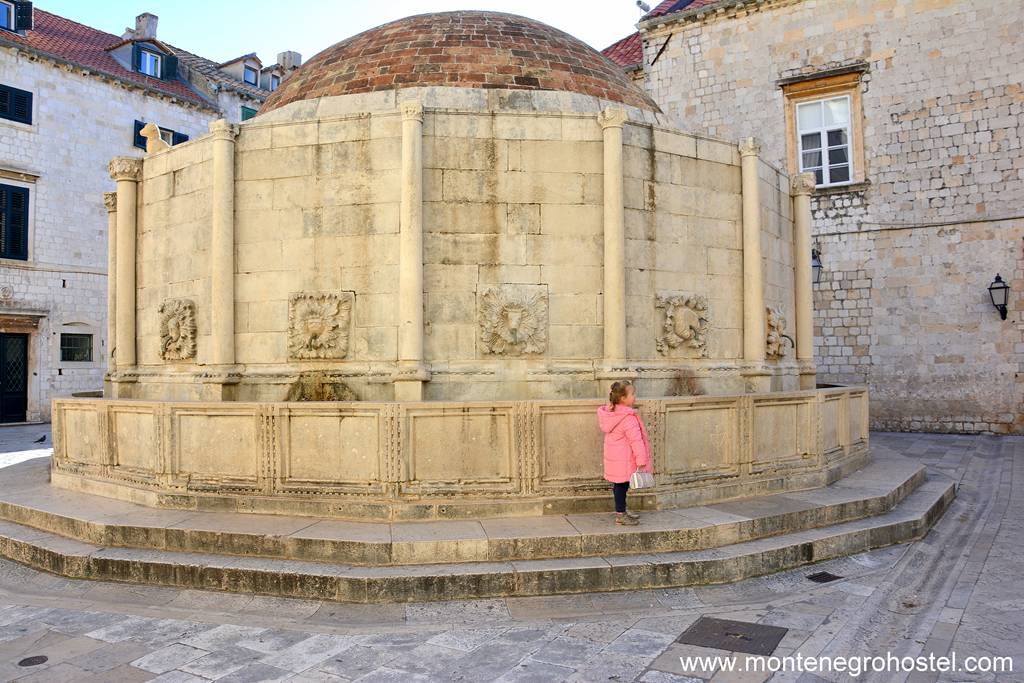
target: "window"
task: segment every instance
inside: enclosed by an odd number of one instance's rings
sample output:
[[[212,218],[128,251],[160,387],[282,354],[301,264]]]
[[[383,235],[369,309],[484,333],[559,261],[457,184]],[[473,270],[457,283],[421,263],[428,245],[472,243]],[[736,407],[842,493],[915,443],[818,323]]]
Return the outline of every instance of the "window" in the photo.
[[[241,120],[244,121],[251,119],[257,115],[257,110],[249,107],[243,106],[241,108]]]
[[[249,84],[254,85],[258,85],[258,72],[255,68],[248,66],[244,66],[244,81]]]
[[[0,118],[22,123],[32,124],[32,93],[0,84]]]
[[[280,84],[280,77],[276,75],[271,75],[270,80],[269,89],[274,92],[279,86]]]
[[[855,66],[843,72],[809,78],[803,77],[781,84],[785,97],[789,173],[813,172],[819,188],[848,185],[866,181],[861,118],[861,76],[863,68]]]
[[[60,350],[62,362],[92,362],[92,347],[93,335],[89,334],[71,333],[61,333],[60,338]]]
[[[170,145],[173,146],[189,140],[188,135],[157,125],[160,129],[161,138]],[[134,139],[133,146],[143,150],[147,149],[146,138],[142,136],[141,132],[146,123],[137,119],[134,123]]]
[[[138,69],[140,72],[153,77],[160,78],[162,73],[162,56],[154,52],[143,49],[139,51],[139,65]]]
[[[13,4],[8,2],[0,2],[0,29],[11,31],[14,31],[15,19],[15,13]]]
[[[0,0],[0,29],[10,31],[20,31],[31,30],[33,27],[33,11],[31,2],[22,0]]]
[[[822,100],[797,104],[797,129],[799,152],[799,168],[801,172],[814,172],[818,186],[850,183],[852,177],[850,149],[850,100],[849,95]]]
[[[0,258],[27,260],[29,193],[28,188],[0,184]]]

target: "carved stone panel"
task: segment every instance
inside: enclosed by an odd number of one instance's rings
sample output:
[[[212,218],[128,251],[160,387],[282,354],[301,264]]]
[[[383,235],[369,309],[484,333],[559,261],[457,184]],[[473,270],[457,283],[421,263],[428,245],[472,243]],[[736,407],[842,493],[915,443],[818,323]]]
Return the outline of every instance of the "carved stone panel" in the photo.
[[[302,292],[292,294],[289,300],[289,318],[288,347],[290,360],[345,358],[348,351],[354,295],[350,292]]]
[[[708,338],[711,322],[706,297],[672,292],[657,293],[656,308],[663,311],[662,327],[656,341],[657,350],[663,355],[680,355],[703,358],[708,356]]]
[[[186,299],[168,299],[163,302],[159,309],[160,318],[161,358],[165,360],[185,360],[194,359],[196,355],[196,309],[193,301]]]
[[[478,321],[483,354],[514,356],[545,353],[548,336],[548,295],[546,286],[528,285],[501,285],[486,288],[478,294]]]
[[[768,307],[766,318],[767,327],[766,348],[766,356],[769,358],[783,358],[786,354],[786,349],[784,344],[784,340],[786,321],[782,314],[780,309],[773,307]]]

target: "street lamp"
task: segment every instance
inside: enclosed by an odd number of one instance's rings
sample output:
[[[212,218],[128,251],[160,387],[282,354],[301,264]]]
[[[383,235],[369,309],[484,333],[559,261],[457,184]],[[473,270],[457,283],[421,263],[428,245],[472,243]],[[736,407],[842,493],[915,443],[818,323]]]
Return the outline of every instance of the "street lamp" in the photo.
[[[1007,305],[1010,286],[1002,280],[1001,276],[997,273],[993,282],[989,285],[988,289],[993,306],[998,309],[1003,320],[1007,319]]]
[[[822,264],[820,256],[820,251],[816,248],[812,248],[811,261],[811,265],[814,284],[818,284],[820,281],[822,270]]]

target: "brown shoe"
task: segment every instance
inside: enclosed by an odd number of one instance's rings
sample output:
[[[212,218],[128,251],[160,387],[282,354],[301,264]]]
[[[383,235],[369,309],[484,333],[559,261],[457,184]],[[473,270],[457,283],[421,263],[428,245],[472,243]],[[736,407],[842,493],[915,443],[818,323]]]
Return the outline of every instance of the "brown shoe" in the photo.
[[[626,510],[625,515],[628,517],[635,520],[639,520],[640,519],[640,515],[634,513]]]
[[[615,518],[615,525],[624,525],[628,526],[637,525],[640,523],[636,517],[630,516],[628,514],[616,513]]]

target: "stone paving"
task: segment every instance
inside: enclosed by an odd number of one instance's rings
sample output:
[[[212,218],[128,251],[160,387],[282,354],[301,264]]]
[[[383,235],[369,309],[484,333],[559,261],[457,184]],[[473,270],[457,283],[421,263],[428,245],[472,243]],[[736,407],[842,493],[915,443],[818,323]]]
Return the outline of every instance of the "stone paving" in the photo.
[[[702,615],[781,626],[790,629],[773,654],[813,656],[902,655],[1012,656],[1013,673],[870,673],[855,679],[843,673],[776,672],[771,681],[1024,681],[1024,562],[1018,557],[1024,536],[1024,438],[874,433],[872,448],[895,451],[959,480],[958,498],[924,541],[893,547],[735,584],[680,589],[394,605],[357,605],[68,580],[0,561],[0,681],[263,681],[458,682],[637,681],[651,683],[768,681],[771,674],[682,667],[680,657],[729,654],[725,651],[678,644],[675,639]],[[0,428],[3,463],[17,460],[25,450],[40,450],[34,442],[43,427]],[[844,577],[826,585],[809,582],[806,575],[823,569]],[[40,655],[49,659],[38,666],[17,666],[25,658]]]

